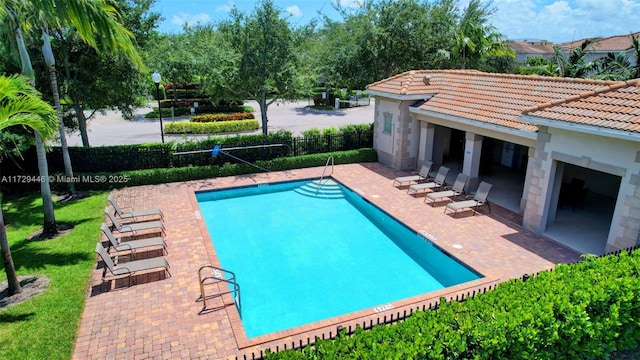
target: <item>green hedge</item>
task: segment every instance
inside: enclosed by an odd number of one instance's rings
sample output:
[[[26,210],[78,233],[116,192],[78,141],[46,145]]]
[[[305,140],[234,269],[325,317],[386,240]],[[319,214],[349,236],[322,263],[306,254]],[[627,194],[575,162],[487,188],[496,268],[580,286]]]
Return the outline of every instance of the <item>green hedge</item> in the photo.
[[[213,122],[205,122],[201,123],[197,122],[173,122],[169,123],[164,126],[164,132],[167,134],[210,134],[232,132],[247,131],[259,129],[259,124],[258,120],[233,120],[235,121]]]
[[[307,347],[303,351],[288,351],[268,355],[267,359],[535,359],[604,359],[616,351],[635,348],[640,340],[640,250],[629,255],[625,251],[619,256],[612,255],[569,265],[559,264],[554,271],[544,272],[525,281],[515,280],[500,284],[496,289],[462,302],[443,303],[438,310],[415,313],[403,322],[388,326],[378,326],[368,331],[358,328],[351,337],[343,333],[334,340],[318,340],[313,349]]]
[[[236,112],[238,113],[228,114],[223,113],[211,114],[199,115],[191,117],[190,122],[208,122],[227,121],[244,120],[255,119],[254,113],[242,112]]]
[[[261,172],[258,168],[245,164],[236,164],[226,163],[222,165],[189,166],[176,168],[168,168],[113,172],[89,173],[77,173],[73,175],[80,179],[76,184],[76,190],[105,190],[132,186],[147,185],[220,177],[240,175]],[[333,155],[335,164],[357,163],[364,162],[377,162],[377,152],[371,148],[356,150],[282,158],[266,161],[257,161],[256,165],[274,171],[287,170],[325,165],[328,157]],[[60,182],[53,182],[53,186],[56,190],[66,188],[65,184]],[[57,177],[64,174],[53,174]]]

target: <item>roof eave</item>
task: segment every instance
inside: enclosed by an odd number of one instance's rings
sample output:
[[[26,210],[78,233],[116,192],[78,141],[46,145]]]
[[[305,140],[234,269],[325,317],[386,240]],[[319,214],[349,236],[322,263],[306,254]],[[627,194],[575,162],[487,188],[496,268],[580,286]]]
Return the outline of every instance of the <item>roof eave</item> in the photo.
[[[458,123],[477,127],[489,130],[497,131],[536,141],[537,133],[535,132],[512,128],[484,122],[441,113],[418,108],[410,108],[409,112],[424,115]]]
[[[522,115],[517,119],[532,124],[546,126],[571,131],[600,136],[604,136],[619,139],[631,141],[640,142],[640,133],[634,132],[624,131],[606,128],[572,123],[543,118],[529,115]]]
[[[366,91],[369,95],[378,96],[395,100],[404,101],[418,100],[422,100],[430,98],[433,94],[408,94],[410,95],[402,94],[397,94],[389,92],[367,89]]]

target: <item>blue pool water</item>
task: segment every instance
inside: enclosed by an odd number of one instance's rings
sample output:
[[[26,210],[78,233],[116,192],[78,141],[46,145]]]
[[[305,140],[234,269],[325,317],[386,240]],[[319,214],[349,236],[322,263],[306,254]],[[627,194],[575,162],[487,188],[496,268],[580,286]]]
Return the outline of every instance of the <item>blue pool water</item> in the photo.
[[[298,192],[309,181],[302,181],[202,192],[196,194],[203,217],[222,267],[235,273],[241,288],[242,321],[246,334],[250,338],[373,307],[480,278],[479,274],[448,256],[430,242],[344,186],[339,185],[340,199],[319,198]]]

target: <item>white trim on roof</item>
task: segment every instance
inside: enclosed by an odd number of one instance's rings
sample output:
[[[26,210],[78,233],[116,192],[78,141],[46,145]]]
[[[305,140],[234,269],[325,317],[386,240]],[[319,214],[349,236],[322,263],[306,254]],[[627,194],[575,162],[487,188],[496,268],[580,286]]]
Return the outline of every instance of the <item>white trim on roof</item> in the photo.
[[[523,130],[511,128],[500,125],[487,123],[485,122],[474,120],[427,110],[416,108],[411,108],[408,110],[412,113],[428,116],[453,122],[467,125],[489,130],[501,132],[507,134],[536,141],[537,137],[537,132]]]
[[[425,100],[431,98],[434,94],[416,94],[406,95],[396,94],[388,92],[368,89],[366,89],[366,92],[371,95],[378,95],[382,97],[400,101],[415,100]]]
[[[601,127],[586,125],[554,120],[528,115],[523,115],[518,118],[518,120],[537,125],[541,125],[571,131],[579,132],[594,135],[603,136],[625,140],[640,142],[640,133],[612,129]]]

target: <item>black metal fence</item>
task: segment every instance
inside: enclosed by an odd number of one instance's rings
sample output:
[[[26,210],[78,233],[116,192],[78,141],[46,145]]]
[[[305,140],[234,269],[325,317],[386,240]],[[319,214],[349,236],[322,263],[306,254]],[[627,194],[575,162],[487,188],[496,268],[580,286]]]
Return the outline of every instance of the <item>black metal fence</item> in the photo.
[[[112,172],[160,168],[182,167],[184,166],[221,165],[227,162],[239,162],[231,156],[221,155],[214,157],[211,151],[215,144],[209,140],[196,143],[184,144],[151,144],[96,147],[70,147],[69,152],[73,169],[77,173]],[[240,137],[232,138],[225,144],[221,144],[222,149],[227,153],[246,161],[269,160],[280,157],[369,148],[373,147],[373,131],[358,131],[338,134],[307,137],[270,137],[259,140],[254,137],[248,137],[246,141]],[[35,149],[33,148],[23,154],[23,159],[19,161],[5,161],[2,165],[2,175],[23,174],[38,174],[37,159]],[[64,168],[61,147],[53,147],[47,154],[49,174],[64,173]]]

